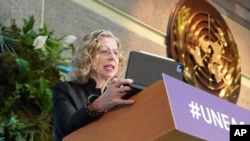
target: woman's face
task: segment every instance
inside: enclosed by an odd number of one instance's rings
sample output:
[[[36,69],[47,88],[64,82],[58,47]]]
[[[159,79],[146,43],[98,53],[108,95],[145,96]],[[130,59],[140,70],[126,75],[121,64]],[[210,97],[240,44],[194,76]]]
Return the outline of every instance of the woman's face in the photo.
[[[117,74],[119,67],[118,69],[119,63],[119,57],[120,53],[118,49],[116,40],[110,37],[102,37],[100,40],[100,45],[96,52],[98,56],[99,56],[97,65],[94,70],[96,70],[93,72],[97,78],[98,79],[103,79],[107,80],[112,78]]]

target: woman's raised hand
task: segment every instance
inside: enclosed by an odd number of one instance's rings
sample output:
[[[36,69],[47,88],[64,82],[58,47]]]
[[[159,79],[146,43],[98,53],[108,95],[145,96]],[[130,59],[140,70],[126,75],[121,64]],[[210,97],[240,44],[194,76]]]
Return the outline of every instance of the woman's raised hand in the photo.
[[[107,87],[104,93],[95,100],[92,104],[92,108],[97,112],[102,112],[107,111],[114,107],[118,105],[127,105],[132,104],[136,101],[130,99],[126,100],[121,98],[127,93],[127,92],[131,90],[131,87],[127,86],[132,83],[133,83],[133,80],[131,79],[122,79],[120,80],[116,78],[114,78]]]

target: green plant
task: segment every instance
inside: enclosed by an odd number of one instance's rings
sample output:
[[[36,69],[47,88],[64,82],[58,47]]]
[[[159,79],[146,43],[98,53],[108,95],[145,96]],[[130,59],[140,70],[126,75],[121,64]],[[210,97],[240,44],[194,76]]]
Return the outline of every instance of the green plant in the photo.
[[[33,29],[35,20],[32,15],[28,20],[24,19],[24,24],[22,28],[18,27],[14,19],[12,19],[10,27],[0,24],[0,68],[1,66],[0,79],[0,140],[53,140],[52,107],[51,98],[52,100],[52,93],[51,88],[54,84],[63,79],[64,74],[59,70],[57,66],[62,65],[69,65],[69,58],[67,58],[62,55],[65,51],[72,54],[74,51],[74,47],[72,44],[74,36],[53,37],[53,32],[48,30],[46,25],[45,25],[37,31]]]

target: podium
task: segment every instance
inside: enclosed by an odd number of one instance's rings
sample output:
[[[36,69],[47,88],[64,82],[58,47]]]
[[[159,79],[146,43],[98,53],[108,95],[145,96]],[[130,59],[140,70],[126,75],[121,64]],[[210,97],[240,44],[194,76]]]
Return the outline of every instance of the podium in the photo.
[[[163,141],[169,140],[180,141],[220,140],[220,141],[229,140],[229,125],[233,123],[237,125],[237,122],[250,124],[250,112],[226,101],[218,98],[201,90],[167,75],[163,74],[163,80],[160,80],[150,86],[132,97],[130,98],[136,100],[135,104],[127,106],[119,106],[113,109],[97,120],[79,129],[65,137],[62,141],[80,141],[84,140],[91,141]],[[200,103],[199,107],[201,112],[195,116],[194,112],[191,111],[190,106],[193,101],[193,105]],[[230,109],[234,111],[228,113],[226,109]],[[215,107],[211,107],[207,102],[213,104]],[[217,111],[216,107],[220,108]],[[233,115],[230,113],[236,113]],[[210,111],[208,110],[210,106]]]

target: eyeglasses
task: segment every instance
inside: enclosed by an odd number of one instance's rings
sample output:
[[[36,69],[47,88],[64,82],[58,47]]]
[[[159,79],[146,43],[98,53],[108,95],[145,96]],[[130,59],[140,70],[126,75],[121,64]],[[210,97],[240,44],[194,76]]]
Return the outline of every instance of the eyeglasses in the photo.
[[[98,49],[98,53],[103,55],[108,56],[112,53],[111,52],[113,52],[113,54],[117,57],[121,55],[121,51],[118,49],[112,49],[112,51],[109,47],[105,46],[100,46]]]

